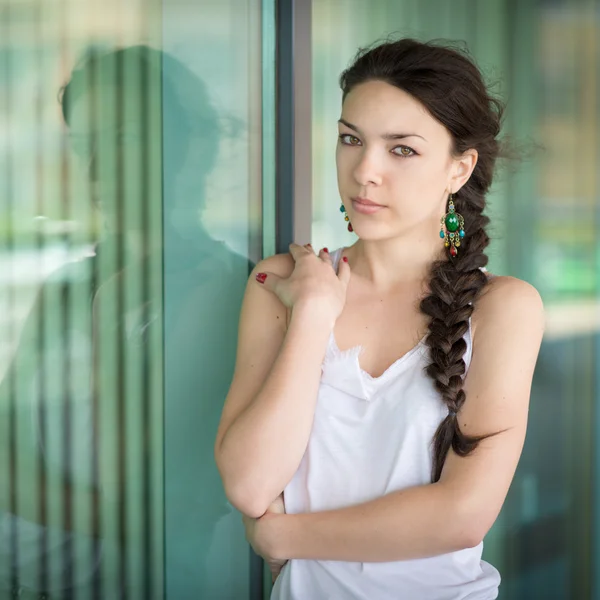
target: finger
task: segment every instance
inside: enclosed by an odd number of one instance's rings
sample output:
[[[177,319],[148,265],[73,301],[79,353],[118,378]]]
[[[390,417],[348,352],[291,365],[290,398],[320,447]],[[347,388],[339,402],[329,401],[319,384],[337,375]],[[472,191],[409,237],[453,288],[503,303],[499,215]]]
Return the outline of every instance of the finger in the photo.
[[[339,261],[338,270],[338,278],[347,286],[350,280],[351,270],[348,262],[347,261],[347,257],[343,256]]]
[[[321,249],[318,255],[322,260],[328,263],[333,266],[333,264],[331,256],[329,253],[327,248],[326,247],[322,249]]]
[[[292,242],[289,246],[290,253],[295,261],[301,256],[306,255],[314,252],[313,250],[306,247],[306,246],[293,243]]]
[[[269,272],[260,272],[255,274],[255,280],[257,284],[262,286],[269,291],[274,292],[278,284],[281,280],[281,277],[273,273]]]

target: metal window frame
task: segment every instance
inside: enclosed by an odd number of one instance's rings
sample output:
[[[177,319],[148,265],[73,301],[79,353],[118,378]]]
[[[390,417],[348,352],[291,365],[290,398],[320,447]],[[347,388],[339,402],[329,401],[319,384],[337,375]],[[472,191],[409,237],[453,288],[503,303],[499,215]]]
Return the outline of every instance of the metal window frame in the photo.
[[[311,241],[312,221],[312,0],[262,0],[262,72],[263,114],[262,133],[263,247],[264,257],[277,253],[288,253],[290,242],[303,243]],[[263,560],[250,549],[250,600],[268,600],[272,586],[270,572]],[[275,113],[275,131],[273,131],[271,117]],[[274,70],[271,60],[275,56]]]
[[[276,155],[276,252],[287,253],[289,242],[306,243],[311,242],[312,220],[312,4],[312,0],[278,0],[276,7]]]

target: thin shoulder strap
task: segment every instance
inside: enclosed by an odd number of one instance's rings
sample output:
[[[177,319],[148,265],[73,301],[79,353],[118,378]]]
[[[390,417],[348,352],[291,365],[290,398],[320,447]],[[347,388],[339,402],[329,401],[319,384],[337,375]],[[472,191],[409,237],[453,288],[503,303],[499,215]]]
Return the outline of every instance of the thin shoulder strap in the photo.
[[[337,272],[338,267],[341,256],[342,253],[344,248],[342,247],[341,247],[337,249],[332,253],[331,254],[333,265],[334,270]]]

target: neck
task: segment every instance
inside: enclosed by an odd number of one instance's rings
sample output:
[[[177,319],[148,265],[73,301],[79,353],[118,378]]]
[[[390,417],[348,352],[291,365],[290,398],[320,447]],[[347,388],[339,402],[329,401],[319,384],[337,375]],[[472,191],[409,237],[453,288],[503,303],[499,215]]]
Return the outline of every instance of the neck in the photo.
[[[410,234],[383,240],[359,240],[346,252],[352,270],[352,274],[366,284],[381,292],[391,291],[395,289],[416,286],[420,287],[428,278],[431,266],[434,261],[442,259],[445,255],[445,247],[437,232],[413,230]]]

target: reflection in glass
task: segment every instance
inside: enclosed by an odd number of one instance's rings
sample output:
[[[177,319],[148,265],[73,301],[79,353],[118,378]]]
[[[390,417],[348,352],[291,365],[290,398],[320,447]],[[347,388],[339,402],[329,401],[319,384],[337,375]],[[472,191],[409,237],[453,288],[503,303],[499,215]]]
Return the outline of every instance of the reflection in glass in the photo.
[[[9,364],[0,381],[1,436],[0,441],[0,594],[48,594],[53,598],[161,598],[166,584],[170,597],[198,597],[222,578],[208,567],[217,522],[228,516],[227,541],[243,560],[236,589],[248,587],[248,550],[238,518],[225,499],[212,454],[219,415],[233,369],[239,308],[251,262],[211,235],[201,220],[207,202],[205,186],[216,164],[222,139],[240,130],[236,119],[222,119],[211,102],[206,84],[179,60],[164,52],[140,45],[116,49],[89,48],[76,64],[59,96],[68,147],[59,159],[55,220],[47,217],[48,207],[40,201],[34,239],[21,235],[14,196],[10,198],[8,231],[1,259],[11,272],[6,282],[10,340]],[[35,304],[23,314],[18,333],[15,319],[26,273],[18,273],[32,248],[36,259]],[[52,228],[59,231],[54,241],[66,255],[48,275],[42,267],[52,254]]]

